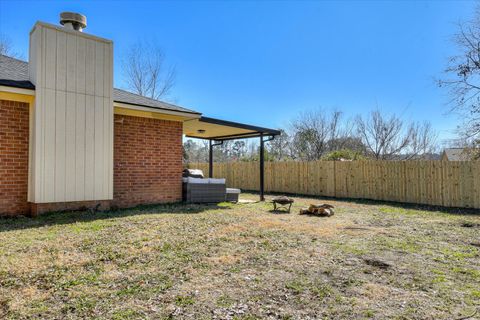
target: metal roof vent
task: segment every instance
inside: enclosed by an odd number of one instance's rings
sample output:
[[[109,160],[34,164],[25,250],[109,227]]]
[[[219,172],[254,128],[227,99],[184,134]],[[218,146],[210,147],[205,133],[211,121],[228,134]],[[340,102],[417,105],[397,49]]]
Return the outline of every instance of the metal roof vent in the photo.
[[[72,12],[62,12],[60,15],[60,24],[67,28],[81,32],[82,32],[85,27],[86,29],[87,24],[87,20],[85,16],[81,14]]]

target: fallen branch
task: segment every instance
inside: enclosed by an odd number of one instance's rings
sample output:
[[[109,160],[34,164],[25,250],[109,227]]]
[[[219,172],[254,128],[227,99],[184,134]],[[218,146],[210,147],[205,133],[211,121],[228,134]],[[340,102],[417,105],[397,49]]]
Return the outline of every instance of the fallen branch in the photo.
[[[463,320],[471,318],[477,314],[478,310],[479,309],[475,309],[473,313],[470,315],[454,319],[457,320]]]

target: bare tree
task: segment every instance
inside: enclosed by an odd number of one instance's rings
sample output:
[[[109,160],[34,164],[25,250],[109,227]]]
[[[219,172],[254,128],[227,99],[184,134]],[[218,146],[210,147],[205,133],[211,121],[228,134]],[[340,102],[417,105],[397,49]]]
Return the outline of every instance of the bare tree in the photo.
[[[22,56],[17,52],[15,51],[12,42],[10,38],[3,34],[0,34],[0,54],[16,58],[20,58]]]
[[[480,7],[478,7],[472,20],[458,24],[458,31],[453,40],[461,52],[458,55],[450,57],[445,72],[445,79],[438,81],[439,86],[448,88],[451,98],[449,102],[452,109],[461,113],[464,119],[464,123],[459,128],[460,135],[469,140],[471,144],[480,146]]]
[[[232,143],[230,154],[232,160],[240,160],[246,156],[247,152],[247,145],[245,140],[237,140]]]
[[[436,135],[433,131],[429,123],[420,124],[416,123],[405,125],[401,119],[394,115],[387,117],[383,115],[378,110],[370,113],[365,119],[357,115],[356,122],[357,133],[367,148],[367,153],[377,160],[412,159],[420,157],[425,154],[430,153],[434,148],[436,140]]]
[[[310,161],[319,159],[327,152],[337,148],[342,148],[341,142],[346,140],[340,138],[349,136],[352,127],[343,121],[343,114],[339,111],[326,112],[320,109],[315,110],[302,113],[299,117],[292,121],[291,126],[291,131],[293,154],[294,158]]]
[[[228,140],[223,142],[223,144],[215,146],[213,149],[214,162],[243,161],[258,160],[259,148],[258,141],[246,139],[241,139],[239,140]],[[207,162],[209,157],[209,141],[207,140],[188,139],[183,144],[183,149],[184,153],[183,157],[185,162]]]
[[[277,160],[284,160],[288,159],[292,157],[291,150],[292,152],[291,143],[291,139],[289,135],[285,130],[281,129],[281,134],[277,136],[271,141],[267,145],[267,149],[272,159]]]
[[[367,147],[368,152],[376,159],[388,159],[397,154],[407,147],[408,143],[408,136],[402,136],[402,132],[403,122],[397,117],[393,116],[389,119],[384,118],[379,111],[373,111],[366,120],[360,116],[356,117],[357,132]]]
[[[155,99],[165,98],[170,92],[175,82],[176,72],[174,67],[165,65],[165,56],[160,47],[150,42],[143,42],[139,41],[131,46],[127,52],[126,58],[123,61],[123,67],[125,80],[130,90],[140,95]]]
[[[424,158],[432,154],[436,151],[437,145],[437,135],[432,128],[431,124],[428,122],[424,122],[422,123],[412,123],[408,130],[410,134],[410,142],[406,151],[406,159]]]
[[[353,133],[349,133],[349,135],[340,137],[328,142],[330,152],[340,150],[349,150],[355,153],[361,154],[362,155],[366,154],[366,148],[362,141],[359,137],[353,135]]]
[[[185,162],[208,162],[208,155],[209,149],[208,140],[196,140],[188,139],[183,143],[184,159]]]

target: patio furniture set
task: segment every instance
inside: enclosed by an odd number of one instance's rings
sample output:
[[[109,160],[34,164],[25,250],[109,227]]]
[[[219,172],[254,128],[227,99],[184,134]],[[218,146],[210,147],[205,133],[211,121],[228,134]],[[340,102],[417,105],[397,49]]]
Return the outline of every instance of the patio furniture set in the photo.
[[[228,201],[229,202],[238,202],[241,191],[240,189],[226,187],[226,179],[222,178],[218,179],[212,178],[204,178],[202,170],[194,169],[185,169],[183,172],[183,200],[188,203],[216,203]]]
[[[239,200],[239,196],[242,190],[235,188],[226,188],[226,178],[205,178],[202,170],[196,169],[184,169],[183,174],[182,192],[183,200],[187,203],[209,203],[232,202],[237,203]],[[273,211],[278,213],[282,209],[289,213],[294,202],[294,199],[284,196],[279,196],[272,199],[271,202],[274,207]],[[311,214],[328,213],[328,216],[333,214],[333,207],[326,205],[317,206],[311,205],[309,209],[302,209],[300,213],[303,214]]]

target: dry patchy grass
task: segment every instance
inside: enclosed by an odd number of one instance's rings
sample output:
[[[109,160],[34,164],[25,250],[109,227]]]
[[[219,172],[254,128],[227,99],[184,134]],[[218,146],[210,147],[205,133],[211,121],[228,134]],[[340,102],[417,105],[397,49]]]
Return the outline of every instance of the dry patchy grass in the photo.
[[[472,314],[480,302],[480,214],[369,202],[354,202],[297,198],[291,214],[273,214],[269,203],[204,205],[164,205],[93,214],[86,212],[48,214],[36,219],[0,219],[0,318],[13,319],[41,318],[58,319],[102,318],[107,319],[167,318],[224,319],[315,319],[322,318],[353,319],[451,319]],[[328,218],[297,215],[299,207],[316,202],[327,202],[336,206],[336,215]]]

